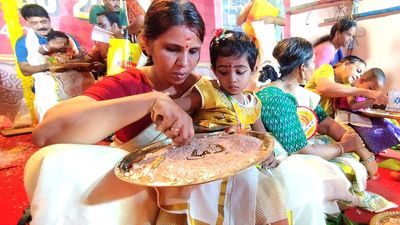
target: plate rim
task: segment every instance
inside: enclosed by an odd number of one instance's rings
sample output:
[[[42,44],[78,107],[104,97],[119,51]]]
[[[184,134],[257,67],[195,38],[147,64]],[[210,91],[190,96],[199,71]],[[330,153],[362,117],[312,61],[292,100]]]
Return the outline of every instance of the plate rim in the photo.
[[[123,160],[127,157],[133,153],[142,149],[151,148],[156,145],[162,142],[170,139],[159,141],[146,145],[131,152],[118,161],[114,167],[114,173],[118,179],[128,183],[138,185],[152,187],[178,187],[196,185],[207,183],[226,178],[243,172],[251,168],[252,166],[248,166],[245,168],[235,172],[234,174],[229,174],[225,176],[201,182],[196,182],[185,184],[172,184],[166,185],[159,184],[155,185],[147,184],[139,182],[135,182],[131,180],[126,176],[122,176],[119,167]],[[269,144],[268,146],[263,146],[268,152],[262,160],[257,160],[254,165],[261,162],[266,159],[266,158],[273,150],[275,143],[274,139],[271,134],[267,132],[247,131],[246,130],[245,135],[251,133],[255,135],[262,135],[264,139],[267,139]],[[202,136],[213,136],[226,132],[221,131],[223,132],[201,133],[195,134],[195,137]],[[169,145],[171,144],[165,144],[164,147]],[[261,138],[255,137],[259,139]]]

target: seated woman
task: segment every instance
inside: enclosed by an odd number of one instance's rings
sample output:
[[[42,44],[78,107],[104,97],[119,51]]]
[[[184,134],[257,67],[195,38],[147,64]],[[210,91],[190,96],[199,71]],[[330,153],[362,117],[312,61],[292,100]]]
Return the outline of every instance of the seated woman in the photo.
[[[265,76],[272,81],[270,85],[257,93],[263,104],[261,118],[266,130],[270,132],[276,139],[275,155],[283,159],[277,168],[271,169],[271,173],[279,179],[285,190],[287,207],[293,212],[293,224],[316,225],[325,224],[326,214],[333,215],[340,213],[338,201],[351,205],[359,205],[367,208],[374,205],[374,200],[362,202],[367,194],[366,187],[367,173],[365,167],[371,167],[377,169],[373,154],[362,148],[362,139],[355,133],[349,133],[338,123],[326,115],[319,104],[319,96],[299,86],[306,77],[311,75],[314,69],[312,45],[303,38],[291,38],[280,41],[274,49],[273,54],[280,66],[280,76],[270,67],[264,68],[261,77]],[[327,160],[333,160],[351,167],[356,173],[354,180],[349,181],[338,165]],[[328,135],[335,141],[330,144],[323,144],[313,143],[313,137],[316,132]],[[361,159],[362,164],[353,158],[346,155],[350,152],[356,152]],[[354,193],[362,193],[361,197]]]
[[[364,61],[356,56],[350,55],[345,57],[338,63],[334,66],[327,64],[322,65],[313,73],[312,77],[305,80],[307,81],[305,88],[310,90],[321,96],[320,104],[328,115],[333,118],[334,117],[333,104],[333,99],[339,97],[357,96],[361,95],[374,100],[375,104],[387,104],[387,96],[380,91],[352,87],[351,85],[356,80],[364,73],[366,65]]]
[[[254,224],[255,216],[255,199],[250,195],[255,188],[242,181],[249,180],[246,172],[236,175],[232,181],[220,180],[204,184],[180,187],[163,187],[151,188],[122,182],[114,175],[114,166],[126,153],[151,142],[170,137],[175,144],[180,145],[188,142],[194,135],[192,119],[170,100],[181,97],[193,87],[200,77],[192,73],[200,58],[200,51],[205,32],[204,23],[194,4],[188,1],[172,0],[158,0],[152,2],[146,14],[144,29],[141,35],[142,48],[150,59],[149,65],[141,68],[129,70],[121,74],[105,78],[95,84],[82,95],[61,103],[48,111],[42,123],[37,126],[33,133],[33,141],[40,146],[61,143],[74,143],[47,146],[36,152],[28,162],[25,169],[25,185],[31,204],[32,224],[157,224],[183,224],[187,223],[214,224]],[[93,145],[108,136],[115,131],[114,147]]]

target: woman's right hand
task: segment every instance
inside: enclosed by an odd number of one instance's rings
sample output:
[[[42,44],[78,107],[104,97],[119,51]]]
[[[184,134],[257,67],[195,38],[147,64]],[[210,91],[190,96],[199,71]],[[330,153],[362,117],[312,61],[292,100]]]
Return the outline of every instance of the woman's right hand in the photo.
[[[188,142],[193,138],[194,134],[194,128],[192,118],[183,110],[167,95],[163,95],[162,97],[156,99],[151,112],[151,118],[156,125],[156,129],[163,132],[167,137],[171,138],[174,143],[178,145],[182,145]]]
[[[344,133],[339,143],[344,149],[345,152],[353,152],[364,147],[365,146],[362,140],[358,134],[354,132],[347,132],[345,133]]]
[[[366,97],[373,99],[374,99],[374,104],[381,104],[386,105],[388,102],[388,96],[384,94],[384,93],[380,91],[370,90],[370,92],[369,96]]]

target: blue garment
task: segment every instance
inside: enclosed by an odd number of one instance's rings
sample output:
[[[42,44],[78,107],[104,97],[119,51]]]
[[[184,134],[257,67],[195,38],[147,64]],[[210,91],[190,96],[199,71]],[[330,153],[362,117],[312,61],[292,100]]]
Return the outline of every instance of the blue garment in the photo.
[[[28,51],[26,47],[26,35],[23,36],[17,40],[15,48],[15,53],[17,57],[17,61],[20,62],[27,62]],[[46,37],[36,34],[38,38],[39,42],[40,45],[47,44],[48,42],[47,37]],[[78,49],[80,48],[80,46],[76,39],[70,35],[67,35],[73,39],[75,44]]]
[[[335,65],[342,59],[344,58],[344,56],[343,52],[341,48],[339,48],[339,49],[336,53],[333,60],[331,61],[330,65],[334,66]]]

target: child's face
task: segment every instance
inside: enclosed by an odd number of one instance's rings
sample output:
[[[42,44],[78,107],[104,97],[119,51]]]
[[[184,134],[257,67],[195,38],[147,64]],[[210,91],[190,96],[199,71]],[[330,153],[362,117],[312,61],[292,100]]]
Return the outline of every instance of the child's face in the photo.
[[[58,50],[64,50],[68,47],[69,43],[69,40],[66,38],[61,37],[57,37],[49,41],[49,44],[51,48]]]
[[[250,80],[252,74],[252,70],[250,69],[249,64],[247,60],[247,55],[244,55],[240,57],[233,56],[229,57],[224,57],[220,56],[217,58],[216,65],[214,72],[219,81],[221,89],[225,91],[231,95],[237,95],[241,93],[247,86]]]
[[[379,84],[378,83],[375,79],[366,80],[361,77],[358,81],[355,86],[359,88],[367,89],[372,90],[379,90],[380,88]]]

